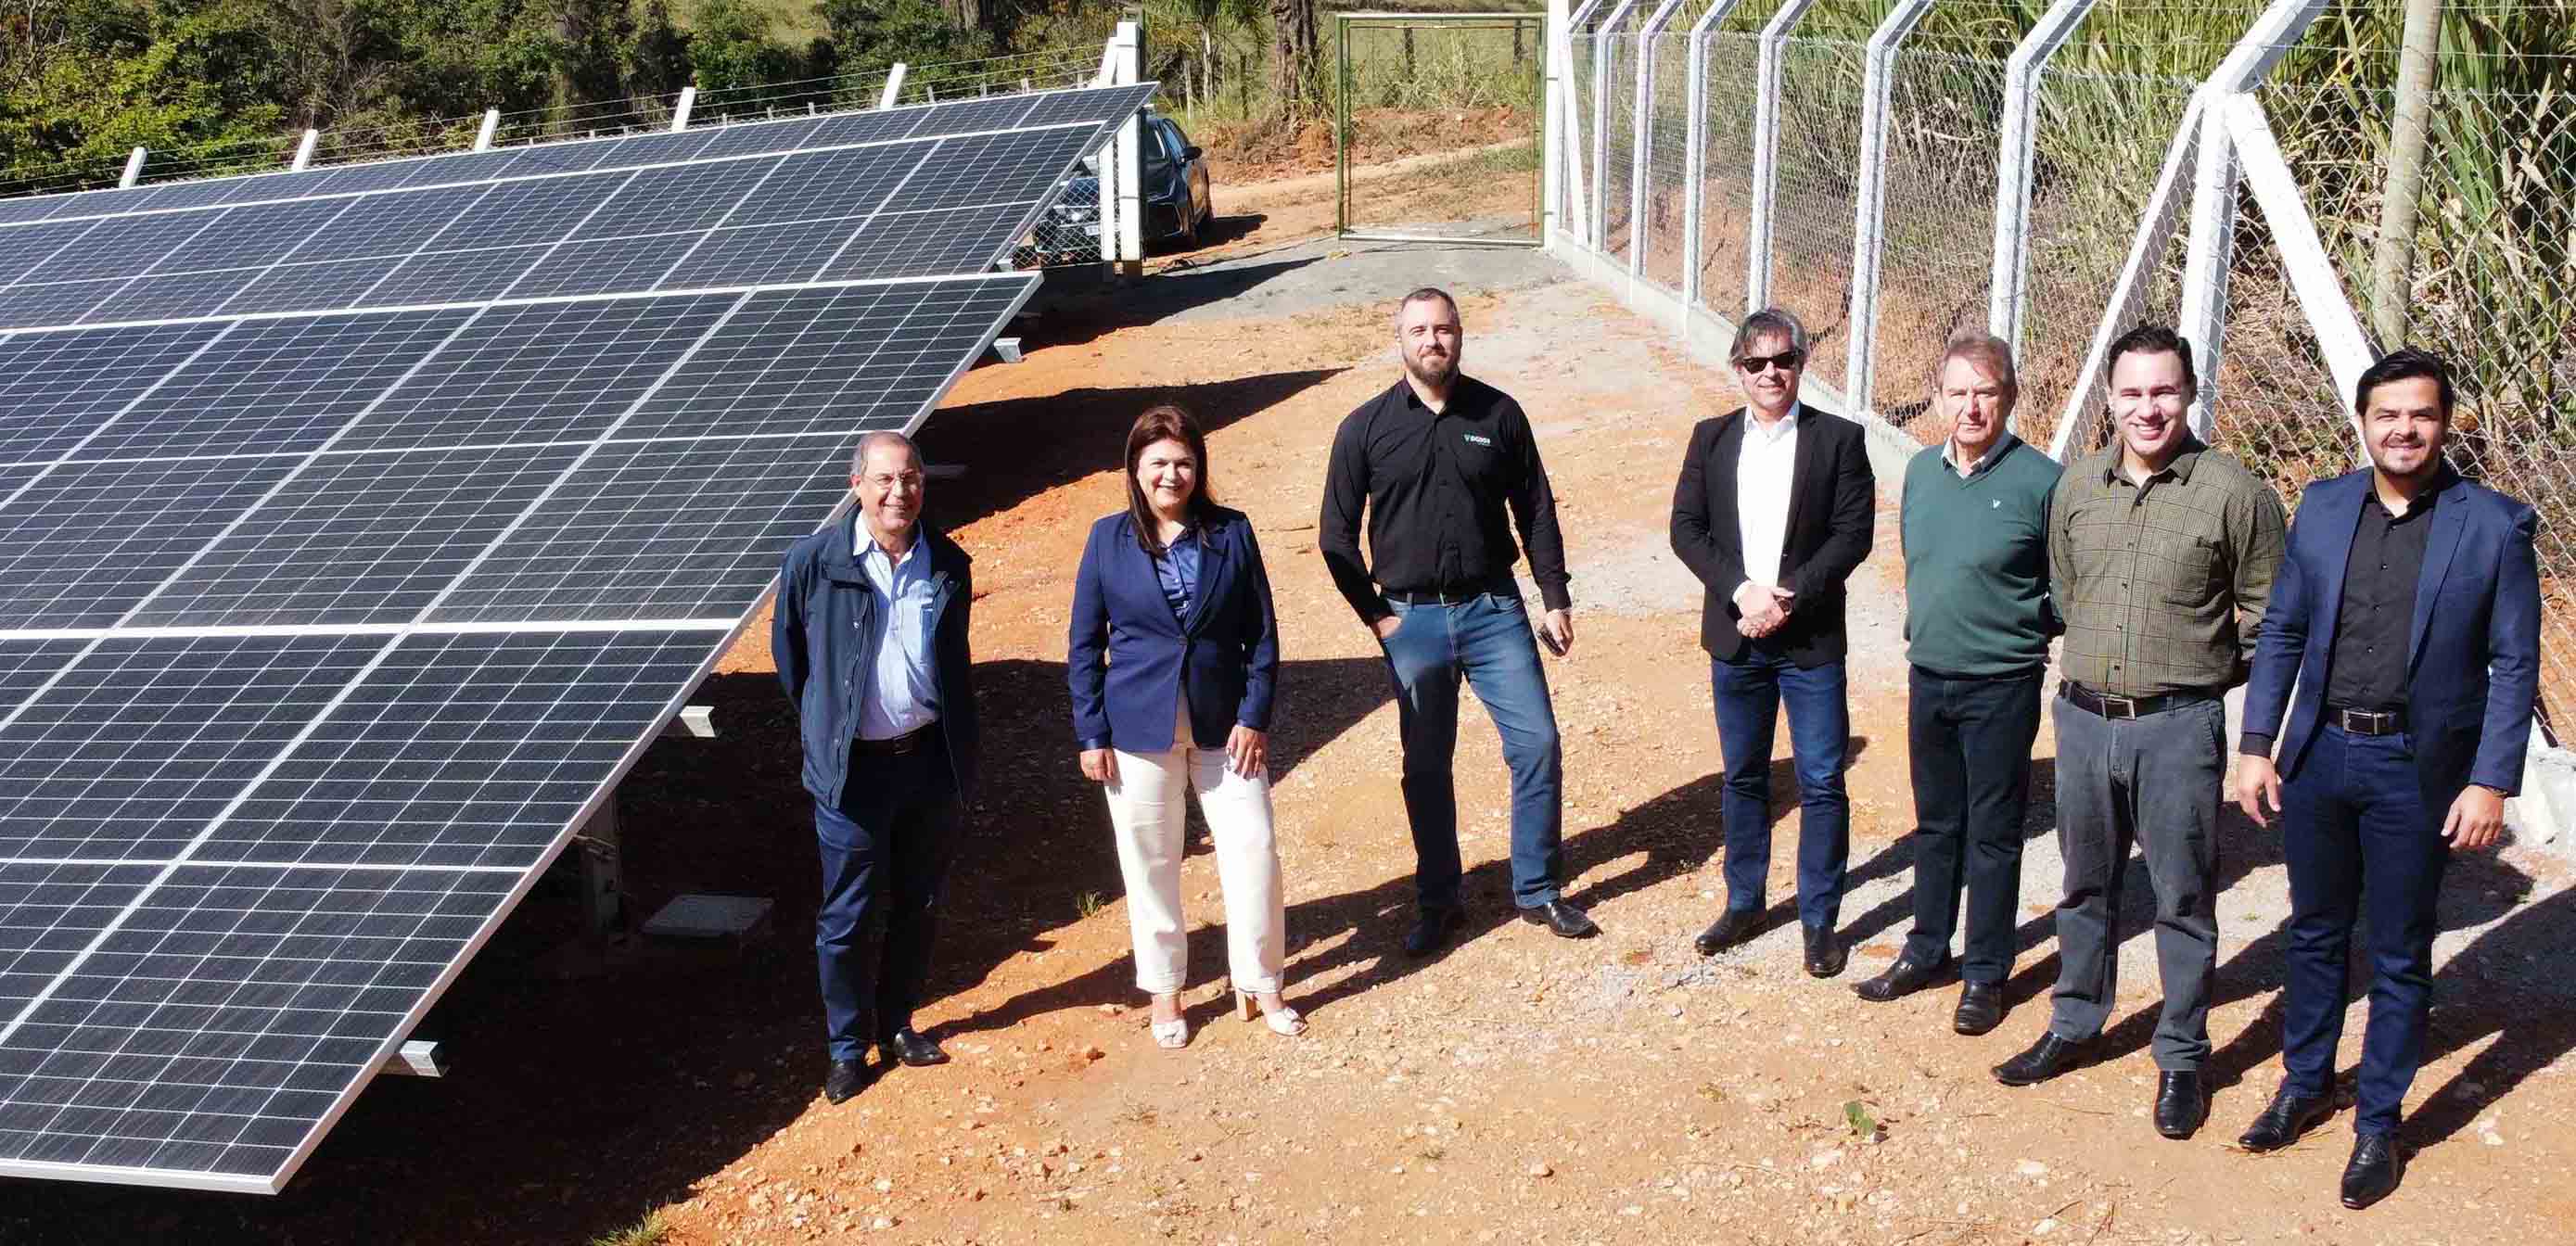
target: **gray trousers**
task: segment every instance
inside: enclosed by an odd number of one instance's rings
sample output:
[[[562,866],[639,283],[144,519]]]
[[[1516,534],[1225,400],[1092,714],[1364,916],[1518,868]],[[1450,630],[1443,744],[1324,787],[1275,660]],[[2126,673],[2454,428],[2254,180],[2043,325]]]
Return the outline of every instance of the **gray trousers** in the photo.
[[[2056,791],[2059,841],[2064,862],[2064,895],[2054,917],[2062,970],[2053,995],[2052,1033],[2087,1041],[2103,1030],[2116,997],[2119,940],[2114,930],[2128,855],[2133,841],[2141,847],[2155,899],[2154,938],[2165,998],[2151,1048],[2161,1071],[2196,1071],[2210,1054],[2207,1025],[2216,961],[2217,830],[2225,769],[2225,708],[2218,699],[2129,720],[2106,719],[2059,696],[2053,702],[2057,747]]]

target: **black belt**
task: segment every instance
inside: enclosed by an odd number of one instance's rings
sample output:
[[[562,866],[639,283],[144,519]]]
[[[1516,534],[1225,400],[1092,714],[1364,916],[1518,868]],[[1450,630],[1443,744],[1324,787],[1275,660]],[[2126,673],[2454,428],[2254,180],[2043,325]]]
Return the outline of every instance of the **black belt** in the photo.
[[[1456,588],[1441,590],[1385,590],[1382,595],[1388,600],[1412,606],[1457,604],[1478,596],[1499,595],[1518,599],[1518,586],[1510,580],[1481,586]]]
[[[2349,735],[2380,736],[2395,734],[2406,728],[2406,714],[2403,708],[2384,710],[2364,710],[2328,705],[2325,710],[2326,720],[2339,727]]]
[[[881,739],[854,738],[851,751],[855,755],[898,755],[907,754],[927,746],[935,739],[940,724],[936,720],[901,736]]]
[[[2061,694],[2077,706],[2106,719],[2129,720],[2191,706],[2218,699],[2218,694],[2203,690],[2192,690],[2142,697],[2123,697],[2098,693],[2071,681],[2062,681]]]

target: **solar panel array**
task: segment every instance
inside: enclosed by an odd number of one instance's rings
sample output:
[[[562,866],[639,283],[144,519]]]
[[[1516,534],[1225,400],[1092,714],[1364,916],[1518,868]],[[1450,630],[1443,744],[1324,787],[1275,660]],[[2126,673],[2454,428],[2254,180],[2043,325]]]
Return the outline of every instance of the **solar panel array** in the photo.
[[[845,498],[848,451],[863,430],[913,428],[1034,289],[1034,275],[986,272],[1027,229],[1073,164],[1151,94],[1147,83],[0,203],[0,1174],[274,1192],[701,678],[768,591],[779,555]]]

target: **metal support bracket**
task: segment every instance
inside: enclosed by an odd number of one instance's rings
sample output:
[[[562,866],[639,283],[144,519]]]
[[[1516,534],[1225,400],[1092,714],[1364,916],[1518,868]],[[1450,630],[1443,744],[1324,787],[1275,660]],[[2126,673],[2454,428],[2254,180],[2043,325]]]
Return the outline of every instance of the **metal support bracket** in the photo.
[[[448,1070],[442,1046],[434,1041],[411,1039],[390,1055],[377,1071],[381,1074],[435,1078],[443,1077]]]

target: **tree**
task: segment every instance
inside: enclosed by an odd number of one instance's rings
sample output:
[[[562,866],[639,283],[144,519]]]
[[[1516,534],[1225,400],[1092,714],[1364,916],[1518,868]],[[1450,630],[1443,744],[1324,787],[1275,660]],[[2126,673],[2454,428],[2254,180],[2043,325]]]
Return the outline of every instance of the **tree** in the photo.
[[[699,0],[692,12],[693,31],[687,45],[688,59],[694,67],[698,87],[703,91],[735,89],[803,77],[796,55],[768,38],[766,17],[741,0]]]
[[[937,0],[820,0],[818,8],[829,30],[838,69],[842,74],[878,69],[900,60],[911,67],[916,82],[936,87],[937,75],[922,75],[921,67],[976,58],[988,52],[989,41],[983,31],[961,28],[952,22]]]
[[[1276,120],[1292,130],[1325,112],[1325,100],[1320,77],[1315,0],[1268,0],[1273,29],[1270,75]]]

